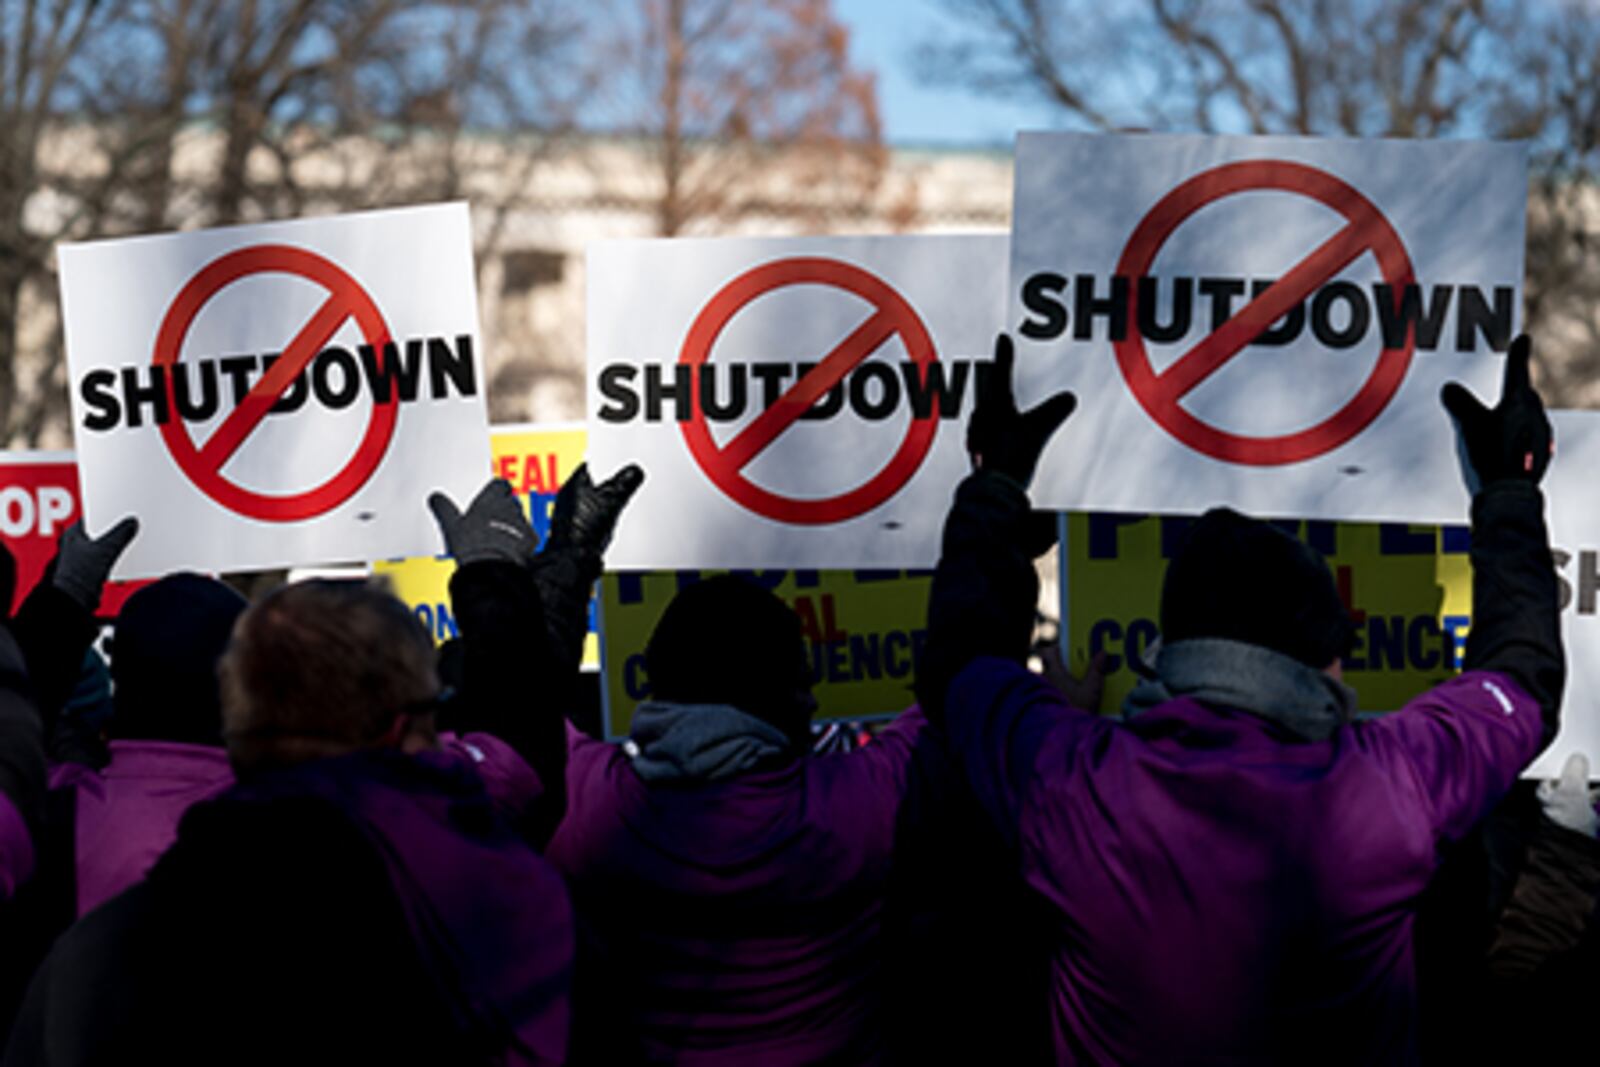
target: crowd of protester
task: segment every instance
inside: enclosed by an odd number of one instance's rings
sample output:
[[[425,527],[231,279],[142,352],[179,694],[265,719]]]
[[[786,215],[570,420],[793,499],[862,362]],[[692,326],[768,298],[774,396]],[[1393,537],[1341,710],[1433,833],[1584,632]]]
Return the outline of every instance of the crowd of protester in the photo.
[[[664,612],[645,654],[653,692],[617,745],[572,726],[589,595],[612,533],[645,473],[634,466],[597,485],[581,467],[559,492],[543,546],[506,482],[493,480],[464,510],[439,493],[427,500],[456,568],[449,589],[461,636],[440,648],[390,593],[362,582],[313,581],[280,587],[252,605],[213,578],[174,573],[132,595],[115,619],[107,664],[95,647],[101,589],[138,526],[130,519],[94,539],[72,527],[44,577],[0,629],[0,1011],[5,1065],[290,1063],[463,1064],[1323,1063],[1508,1062],[1581,1036],[1599,984],[1600,823],[1582,755],[1537,790],[1517,778],[1557,733],[1565,670],[1540,482],[1553,446],[1523,337],[1510,350],[1500,402],[1490,409],[1456,386],[1445,391],[1472,493],[1473,622],[1462,672],[1387,715],[1359,718],[1339,668],[1354,631],[1324,561],[1273,526],[1218,508],[1196,522],[1164,579],[1160,651],[1123,709],[1104,714],[1097,679],[1029,669],[1039,557],[1055,535],[1026,492],[1042,450],[1075,406],[1069,393],[1019,412],[1011,393],[1011,347],[1003,336],[967,432],[974,471],[954,489],[911,706],[862,745],[836,730],[814,745],[810,663],[797,617],[773,594],[732,574],[687,586]],[[0,606],[13,603],[13,562],[0,546]]]

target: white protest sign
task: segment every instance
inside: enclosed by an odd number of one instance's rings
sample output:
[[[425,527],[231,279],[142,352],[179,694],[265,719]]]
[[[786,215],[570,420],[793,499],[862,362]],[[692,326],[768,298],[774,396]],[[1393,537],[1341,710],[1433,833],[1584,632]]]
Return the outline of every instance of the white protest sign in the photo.
[[[1437,399],[1441,384],[1457,379],[1491,396],[1519,316],[1526,198],[1525,149],[1515,144],[1130,135],[1022,134],[1018,141],[1008,326],[1017,344],[1018,399],[1025,405],[1064,387],[1078,394],[1079,410],[1046,450],[1032,494],[1040,507],[1112,511],[1199,511],[1214,505],[1315,519],[1446,522],[1464,515],[1468,500],[1455,474],[1452,429]]]
[[[1551,412],[1556,444],[1554,458],[1542,485],[1547,503],[1546,512],[1561,589],[1561,623],[1568,668],[1560,734],[1542,756],[1530,767],[1528,774],[1555,778],[1569,754],[1582,751],[1594,766],[1600,766],[1600,648],[1600,501],[1594,493],[1594,472],[1600,469],[1600,413],[1585,411]],[[1479,394],[1487,402],[1499,396],[1497,392]]]
[[[588,263],[589,447],[596,478],[638,461],[648,474],[606,558],[613,568],[932,566],[937,557],[940,528],[955,486],[968,469],[963,429],[975,397],[975,364],[989,362],[1002,311],[1007,242],[1003,235],[610,242],[591,247]]]
[[[432,553],[440,543],[424,499],[437,488],[464,504],[482,484],[490,456],[467,205],[447,205],[61,246],[58,250],[74,430],[88,529],[97,534],[128,514],[140,518],[141,530],[115,571],[118,577],[152,576],[181,568],[218,571]]]

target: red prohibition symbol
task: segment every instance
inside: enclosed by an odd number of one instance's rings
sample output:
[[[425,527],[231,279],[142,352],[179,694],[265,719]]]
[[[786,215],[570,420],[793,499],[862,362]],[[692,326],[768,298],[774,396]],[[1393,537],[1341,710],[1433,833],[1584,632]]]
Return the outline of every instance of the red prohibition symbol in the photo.
[[[823,525],[851,519],[882,505],[908,482],[928,454],[938,429],[937,403],[926,418],[912,417],[901,445],[883,468],[858,487],[826,498],[792,498],[759,486],[744,475],[744,468],[852,370],[897,335],[921,374],[938,358],[932,339],[915,310],[893,287],[871,273],[849,263],[821,257],[792,257],[759,265],[734,278],[713,296],[693,322],[681,350],[679,363],[696,368],[708,362],[717,338],[736,313],[762,296],[791,285],[825,285],[849,292],[873,304],[874,312],[772,404],[722,446],[712,438],[701,403],[692,404],[692,417],[681,428],[693,459],[726,495],[754,513],[788,524]],[[698,397],[698,371],[692,379]]]
[[[352,317],[381,364],[391,334],[374,301],[350,275],[326,258],[304,249],[282,245],[255,245],[224,254],[201,269],[179,292],[159,327],[153,363],[169,368],[166,380],[169,409],[176,406],[171,368],[179,361],[183,341],[201,309],[220,291],[239,279],[255,274],[276,273],[298,276],[323,287],[329,296],[294,336],[281,355],[202,445],[196,445],[182,419],[171,419],[160,427],[163,440],[180,468],[197,488],[217,503],[247,517],[274,522],[295,522],[324,514],[348,500],[372,477],[389,446],[398,416],[397,396],[392,392],[386,401],[374,400],[371,418],[355,453],[332,479],[309,490],[286,494],[267,494],[248,489],[226,478],[221,471],[277,401],[346,320]]]
[[[1409,331],[1403,347],[1384,348],[1367,380],[1352,399],[1321,422],[1298,432],[1275,436],[1245,436],[1217,428],[1190,414],[1180,404],[1186,395],[1308,295],[1368,251],[1375,256],[1385,281],[1398,293],[1415,279],[1413,268],[1402,239],[1381,212],[1354,187],[1319,169],[1286,160],[1250,160],[1222,165],[1188,179],[1159,201],[1134,229],[1118,265],[1117,274],[1131,278],[1145,277],[1162,245],[1182,222],[1210,203],[1244,191],[1273,190],[1308,196],[1341,214],[1348,223],[1216,330],[1159,374],[1153,369],[1143,340],[1134,329],[1113,345],[1117,363],[1136,400],[1159,425],[1194,450],[1221,461],[1258,466],[1284,465],[1324,455],[1355,437],[1383,411],[1401,386],[1414,354],[1415,334]],[[1129,316],[1137,321],[1137,287],[1132,287]]]

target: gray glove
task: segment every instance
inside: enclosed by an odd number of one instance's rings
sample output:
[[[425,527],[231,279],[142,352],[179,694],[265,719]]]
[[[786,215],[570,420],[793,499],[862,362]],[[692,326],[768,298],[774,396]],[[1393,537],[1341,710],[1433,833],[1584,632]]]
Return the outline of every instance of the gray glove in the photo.
[[[53,566],[52,584],[92,614],[98,608],[103,588],[117,560],[139,531],[139,521],[133,517],[126,517],[98,538],[91,538],[85,533],[81,520],[68,527],[63,534]]]
[[[646,476],[638,464],[629,464],[611,478],[597,486],[593,483],[585,463],[579,466],[563,485],[555,500],[545,550],[554,552],[573,548],[601,557],[611,540],[620,514]]]
[[[435,492],[428,499],[428,505],[439,527],[447,552],[461,565],[479,561],[498,560],[529,566],[538,540],[509,483],[503,479],[491,479],[475,496],[463,514],[443,492]]]
[[[1587,758],[1581,753],[1572,753],[1564,764],[1559,779],[1541,781],[1537,791],[1545,816],[1558,825],[1593,839],[1600,831],[1600,816],[1595,809],[1596,798],[1588,783],[1589,765]]]

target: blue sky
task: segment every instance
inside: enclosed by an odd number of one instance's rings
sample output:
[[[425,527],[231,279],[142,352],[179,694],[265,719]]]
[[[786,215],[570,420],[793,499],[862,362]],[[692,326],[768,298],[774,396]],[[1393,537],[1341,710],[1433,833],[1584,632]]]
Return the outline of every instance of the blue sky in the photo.
[[[913,72],[912,54],[918,41],[957,25],[930,0],[834,0],[835,14],[851,29],[851,52],[858,66],[877,71],[879,100],[887,140],[893,144],[1011,145],[1016,130],[1047,125],[1049,112],[1025,102],[982,97],[960,88],[942,88],[919,83]]]

